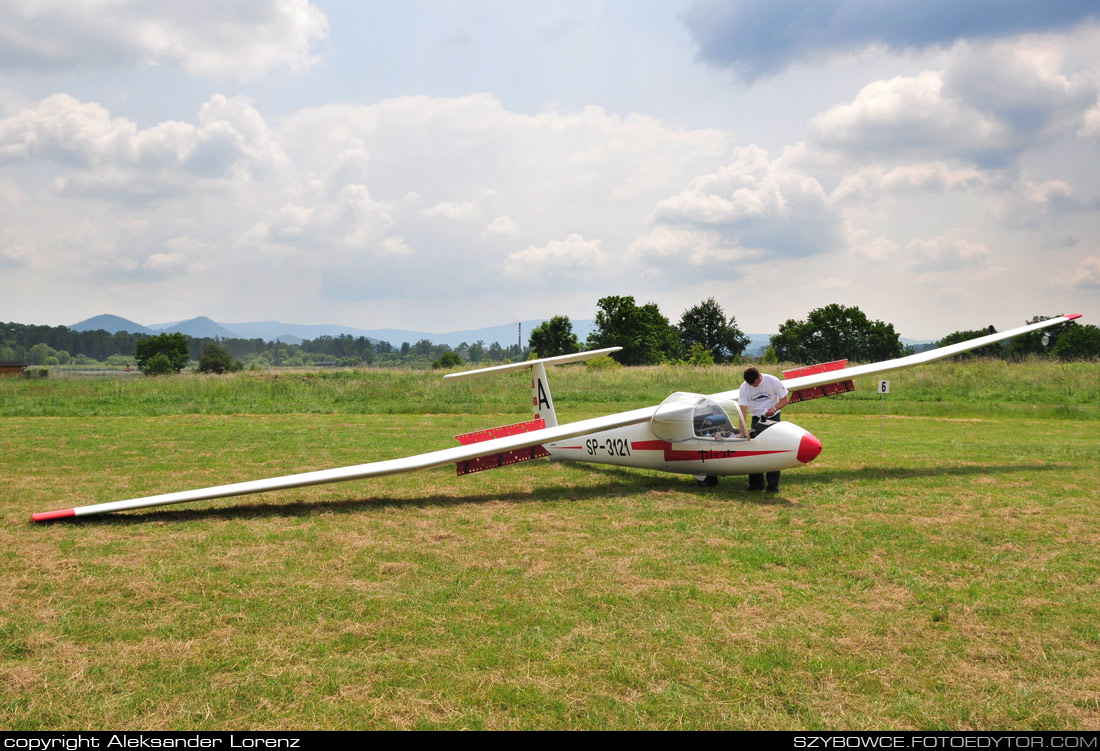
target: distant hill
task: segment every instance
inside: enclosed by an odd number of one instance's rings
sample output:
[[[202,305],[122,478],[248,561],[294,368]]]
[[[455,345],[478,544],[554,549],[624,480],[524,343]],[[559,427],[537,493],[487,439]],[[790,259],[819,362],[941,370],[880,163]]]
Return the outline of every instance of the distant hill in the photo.
[[[505,347],[517,343],[520,334],[516,323],[471,330],[461,330],[442,333],[395,329],[377,329],[366,332],[368,336],[387,341],[396,346],[404,342],[414,343],[422,339],[427,339],[436,344],[445,344],[454,348],[464,342],[472,344],[480,340],[489,345],[495,342]],[[594,320],[571,320],[573,330],[582,344],[595,327]],[[531,330],[549,318],[522,321],[522,342],[525,347],[529,341]]]
[[[168,324],[153,325],[152,328],[162,333],[180,333],[195,338],[239,338],[239,335],[204,316],[200,316],[189,320]]]
[[[344,334],[356,337],[365,336],[374,343],[378,341],[367,330],[332,324],[310,325],[294,324],[268,320],[269,321],[238,323],[222,323],[224,327],[234,332],[238,337],[248,339],[259,338],[269,341],[279,340],[288,343],[299,343],[305,339],[315,339],[321,336],[337,337]]]
[[[152,329],[121,317],[108,314],[95,316],[67,327],[75,331],[89,331],[104,330],[112,334],[122,330],[130,333],[138,333],[151,334],[155,333]]]
[[[446,332],[430,332],[400,329],[365,329],[335,324],[296,324],[272,320],[251,322],[218,323],[205,316],[184,321],[143,326],[118,316],[100,315],[69,327],[78,330],[103,328],[112,332],[122,330],[138,333],[179,332],[194,337],[259,339],[297,344],[306,339],[315,339],[322,336],[340,336],[365,337],[373,343],[384,340],[397,347],[406,342],[412,344],[424,338],[434,343],[456,347],[463,342],[471,344],[481,340],[488,346],[495,342],[505,346],[516,344],[518,333],[516,322],[477,329]],[[748,334],[750,342],[744,353],[752,357],[762,356],[772,334]],[[574,332],[582,344],[596,327],[593,319],[571,319]],[[547,318],[522,321],[522,343],[526,346],[532,330]],[[903,339],[906,344],[920,344],[911,340]]]

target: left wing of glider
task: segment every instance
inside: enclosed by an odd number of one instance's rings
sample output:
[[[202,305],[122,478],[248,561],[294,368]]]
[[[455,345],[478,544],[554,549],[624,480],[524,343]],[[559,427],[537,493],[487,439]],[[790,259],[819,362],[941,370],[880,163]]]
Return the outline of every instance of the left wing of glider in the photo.
[[[790,391],[838,383],[859,377],[887,373],[924,364],[986,346],[990,344],[1067,322],[1080,317],[1080,313],[1058,317],[1021,327],[892,360],[862,365],[788,379],[783,381],[784,386]],[[735,399],[738,392],[734,390],[716,396]]]
[[[652,417],[655,406],[596,418],[413,456],[345,467],[158,495],[34,514],[31,519],[37,522],[58,519],[249,494],[418,471],[539,444],[551,442],[646,421]]]

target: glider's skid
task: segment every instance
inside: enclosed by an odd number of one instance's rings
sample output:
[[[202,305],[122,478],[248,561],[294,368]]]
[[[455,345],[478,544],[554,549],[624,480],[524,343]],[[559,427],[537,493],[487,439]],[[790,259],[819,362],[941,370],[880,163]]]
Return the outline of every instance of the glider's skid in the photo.
[[[65,509],[32,515],[35,522],[220,498],[417,471],[542,445],[553,459],[638,467],[696,476],[707,481],[718,476],[753,474],[792,468],[812,461],[822,451],[819,440],[788,420],[773,425],[756,436],[749,436],[744,413],[736,406],[737,390],[709,396],[676,392],[659,405],[558,426],[544,367],[602,356],[621,348],[607,349],[451,374],[444,378],[457,379],[528,369],[532,375],[532,401],[536,417],[547,426],[415,456],[286,476]],[[893,360],[793,378],[784,382],[789,390],[809,389],[923,364],[1079,318],[1077,314],[1051,319],[1012,330]]]

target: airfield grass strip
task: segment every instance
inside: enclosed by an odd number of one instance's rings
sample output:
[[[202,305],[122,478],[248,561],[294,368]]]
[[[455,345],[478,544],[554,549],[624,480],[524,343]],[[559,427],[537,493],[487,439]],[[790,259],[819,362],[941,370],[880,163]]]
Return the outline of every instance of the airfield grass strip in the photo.
[[[950,364],[952,377],[931,378],[927,402],[909,398],[918,387],[894,374],[884,419],[877,399],[821,399],[791,408],[789,418],[821,438],[825,451],[812,465],[786,473],[779,498],[744,494],[742,477],[702,490],[689,478],[625,469],[539,462],[458,478],[448,469],[41,525],[27,523],[35,511],[401,456],[452,445],[449,435],[523,418],[530,390],[510,385],[505,407],[489,389],[470,391],[472,414],[439,407],[454,395],[423,395],[398,377],[375,409],[284,413],[256,378],[180,386],[161,379],[120,395],[97,415],[99,391],[66,384],[34,417],[11,406],[23,398],[51,399],[4,381],[0,461],[6,501],[0,511],[0,713],[5,728],[618,728],[949,728],[1100,729],[1100,524],[1096,520],[1100,456],[1095,423],[1097,372],[1071,369],[1060,384],[1053,373],[984,379],[995,398],[981,399],[963,379],[973,364]],[[562,419],[580,419],[623,408],[613,389],[668,390],[672,376],[638,374],[639,385],[576,369],[551,383]],[[219,413],[206,388],[232,389],[234,407],[252,399],[256,409]],[[317,377],[311,387],[318,410],[343,392]],[[606,402],[569,393],[580,383],[608,386]],[[194,388],[191,414],[174,389]],[[1007,395],[1017,391],[1036,407],[1022,410]],[[400,406],[424,398],[431,407],[416,413]]]
[[[176,376],[87,379],[0,379],[0,417],[63,416],[114,416],[210,414],[452,414],[513,413],[529,394],[528,381],[521,373],[453,382],[442,380],[440,371],[346,369],[326,371],[258,371],[218,376],[187,373]],[[961,409],[967,414],[1002,415],[1040,412],[1057,417],[1100,419],[1100,383],[1095,362],[1064,363],[1037,359],[1022,363],[987,360],[935,363],[886,375],[893,385],[887,403],[909,415],[948,416]],[[594,370],[577,365],[552,368],[549,381],[559,407],[596,405],[616,411],[659,402],[675,390],[713,393],[735,389],[741,384],[741,365],[702,368],[661,366]],[[813,409],[833,413],[864,413],[870,400],[878,404],[877,377],[857,379],[855,393],[813,401]],[[764,367],[775,374],[793,364]]]

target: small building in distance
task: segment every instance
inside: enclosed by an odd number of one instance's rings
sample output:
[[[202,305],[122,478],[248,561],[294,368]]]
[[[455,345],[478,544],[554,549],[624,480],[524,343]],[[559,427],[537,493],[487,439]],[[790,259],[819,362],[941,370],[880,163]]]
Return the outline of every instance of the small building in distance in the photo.
[[[21,376],[26,363],[20,361],[0,361],[0,376]]]

